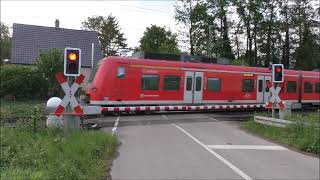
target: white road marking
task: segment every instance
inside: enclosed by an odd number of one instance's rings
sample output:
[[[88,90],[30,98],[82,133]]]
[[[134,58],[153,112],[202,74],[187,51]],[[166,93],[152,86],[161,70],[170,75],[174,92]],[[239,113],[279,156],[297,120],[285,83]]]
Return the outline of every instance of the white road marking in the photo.
[[[209,117],[209,119],[214,121],[218,121],[219,120]]]
[[[114,135],[118,125],[119,124],[120,116],[118,116],[115,122],[114,126],[112,130],[112,135]]]
[[[182,128],[175,124],[171,124],[177,128],[192,139],[201,146],[206,149],[206,150],[217,158],[230,168],[236,172],[239,175],[246,180],[252,180],[252,178],[246,174],[245,173],[230,162],[224,158],[216,152],[211,149],[204,144]]]
[[[209,148],[214,149],[226,149],[243,150],[288,150],[284,147],[280,146],[272,146],[256,145],[207,145]]]
[[[169,119],[166,115],[162,114],[162,117],[167,120],[169,120]]]
[[[209,117],[211,116],[204,115],[202,114],[204,117],[209,119],[213,121],[217,121],[219,120]]]

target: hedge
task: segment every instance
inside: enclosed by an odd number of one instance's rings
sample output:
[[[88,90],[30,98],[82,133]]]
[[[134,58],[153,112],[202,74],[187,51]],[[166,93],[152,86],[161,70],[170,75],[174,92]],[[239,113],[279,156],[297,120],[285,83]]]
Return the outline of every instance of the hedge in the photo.
[[[38,97],[45,97],[47,90],[47,84],[45,79],[41,77],[41,74],[37,71],[36,67],[32,66],[14,65],[10,64],[8,65],[1,65],[0,78],[1,79],[0,86],[0,97],[2,98],[8,96],[13,96],[17,98],[29,98],[27,99]]]

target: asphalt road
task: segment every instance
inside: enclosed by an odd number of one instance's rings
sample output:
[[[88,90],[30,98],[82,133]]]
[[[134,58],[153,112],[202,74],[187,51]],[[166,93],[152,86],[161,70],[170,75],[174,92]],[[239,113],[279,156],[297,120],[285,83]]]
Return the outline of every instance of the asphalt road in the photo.
[[[120,140],[122,144],[119,149],[119,156],[114,160],[111,172],[112,179],[226,179],[273,179],[302,180],[319,179],[319,159],[290,150],[286,148],[262,139],[246,133],[239,128],[240,121],[229,121],[235,119],[227,114],[222,114],[189,113],[185,114],[168,114],[146,115],[124,116],[111,116],[100,119],[101,122],[112,122],[116,127],[103,128],[107,131],[113,132]],[[241,114],[238,114],[238,118],[241,118]],[[166,123],[158,123],[162,121]]]

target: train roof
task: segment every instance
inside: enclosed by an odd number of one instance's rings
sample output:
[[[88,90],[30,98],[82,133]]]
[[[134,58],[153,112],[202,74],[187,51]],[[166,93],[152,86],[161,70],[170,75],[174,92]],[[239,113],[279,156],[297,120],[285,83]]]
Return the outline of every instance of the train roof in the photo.
[[[188,62],[178,61],[174,61],[147,59],[140,59],[124,57],[118,57],[110,56],[104,59],[102,61],[125,63],[138,65],[153,66],[162,66],[180,68],[206,69],[220,70],[229,71],[238,71],[250,73],[270,73],[270,69],[268,68],[254,67],[245,66],[227,65],[218,64],[198,63]],[[306,76],[318,76],[320,79],[320,72],[312,71],[305,71],[301,70],[302,74]],[[284,72],[286,74],[293,75],[297,75],[300,70],[293,70],[285,69]]]

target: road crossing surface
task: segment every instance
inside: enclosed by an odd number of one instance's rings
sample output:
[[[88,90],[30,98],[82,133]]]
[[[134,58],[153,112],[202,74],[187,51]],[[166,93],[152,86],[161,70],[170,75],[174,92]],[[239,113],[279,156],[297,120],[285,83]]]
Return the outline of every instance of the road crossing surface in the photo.
[[[225,114],[193,113],[174,114],[138,115],[132,116],[111,116],[102,118],[101,122],[112,122],[116,126],[104,128],[105,131],[113,132],[121,141],[121,145],[119,148],[119,156],[114,160],[111,172],[112,179],[226,179],[285,179],[289,180],[302,179],[308,180],[313,179],[319,179],[319,158],[293,151],[285,147],[268,141],[247,133],[240,129],[240,122]],[[158,123],[162,120],[167,123]]]

